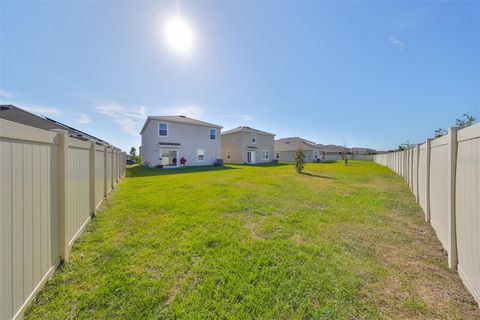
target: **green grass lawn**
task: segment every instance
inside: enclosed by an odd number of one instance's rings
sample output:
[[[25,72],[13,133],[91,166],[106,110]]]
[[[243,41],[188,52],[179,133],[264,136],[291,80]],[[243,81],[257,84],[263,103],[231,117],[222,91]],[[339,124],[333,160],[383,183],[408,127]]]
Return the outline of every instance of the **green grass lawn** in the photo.
[[[448,269],[446,256],[432,229],[423,219],[423,215],[404,181],[388,169],[370,162],[354,161],[347,168],[341,163],[307,164],[305,174],[294,174],[292,165],[239,166],[188,168],[169,170],[130,168],[125,179],[110,196],[73,249],[70,261],[60,268],[27,311],[26,319],[170,319],[174,318],[205,319],[380,319],[386,318],[407,319],[480,319],[480,312],[454,271]]]

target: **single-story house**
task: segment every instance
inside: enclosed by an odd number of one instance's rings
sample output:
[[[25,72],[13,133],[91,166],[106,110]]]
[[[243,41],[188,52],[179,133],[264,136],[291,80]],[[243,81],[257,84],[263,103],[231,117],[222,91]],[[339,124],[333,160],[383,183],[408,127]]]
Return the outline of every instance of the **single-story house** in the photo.
[[[193,166],[206,165],[212,165],[216,160],[221,158],[221,126],[194,119],[184,116],[149,116],[146,121],[140,133],[142,141],[141,148],[141,154],[142,164],[151,167],[161,165],[165,167],[177,167],[181,165]]]
[[[326,145],[318,144],[316,145],[320,152],[320,157],[321,161],[324,161],[339,160],[343,159],[343,153],[346,153],[348,158],[351,158],[347,155],[351,153],[350,149],[342,146],[336,145]]]
[[[273,161],[272,156],[274,148],[274,134],[252,128],[246,126],[242,126],[223,132],[222,135],[222,156],[226,164],[227,163],[235,163],[240,164],[247,163],[251,164],[258,163],[268,163]]]
[[[315,142],[311,141],[298,137],[289,137],[291,138],[286,138],[275,140],[274,149],[275,159],[280,162],[294,162],[294,152],[300,149],[304,152],[305,162],[316,162],[320,161],[320,151]]]

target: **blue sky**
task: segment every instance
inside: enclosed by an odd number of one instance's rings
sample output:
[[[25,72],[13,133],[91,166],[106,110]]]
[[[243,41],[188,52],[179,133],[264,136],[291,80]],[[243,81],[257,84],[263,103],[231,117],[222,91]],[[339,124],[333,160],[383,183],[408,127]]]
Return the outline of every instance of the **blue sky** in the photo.
[[[51,117],[104,139],[124,149],[140,145],[139,132],[147,115],[184,114],[221,125],[226,129],[244,125],[276,133],[278,137],[299,136],[325,144],[342,144],[387,149],[406,141],[419,142],[432,135],[436,128],[450,126],[464,111],[480,117],[480,2],[185,2],[0,2],[0,94],[2,103],[12,103]],[[177,11],[193,29],[195,45],[190,55],[179,55],[166,45],[164,29],[167,22]]]

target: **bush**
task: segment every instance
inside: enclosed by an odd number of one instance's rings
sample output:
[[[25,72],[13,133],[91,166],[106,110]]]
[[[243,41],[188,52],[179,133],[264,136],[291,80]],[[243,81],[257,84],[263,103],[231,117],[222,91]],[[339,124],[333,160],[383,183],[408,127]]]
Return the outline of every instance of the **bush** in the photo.
[[[294,164],[295,172],[298,173],[302,173],[302,172],[304,169],[305,162],[304,157],[305,157],[304,152],[300,149],[294,152]]]

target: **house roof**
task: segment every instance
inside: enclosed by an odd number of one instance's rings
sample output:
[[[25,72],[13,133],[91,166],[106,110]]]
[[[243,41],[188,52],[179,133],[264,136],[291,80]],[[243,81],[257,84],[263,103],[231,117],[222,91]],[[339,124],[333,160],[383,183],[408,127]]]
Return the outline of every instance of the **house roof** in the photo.
[[[270,133],[256,129],[246,126],[241,126],[236,128],[222,132],[222,135],[230,134],[240,132],[248,132],[275,136],[275,134]]]
[[[223,127],[221,126],[209,123],[199,120],[187,117],[182,115],[177,115],[179,116],[149,116],[146,120],[144,125],[140,133],[141,135],[145,129],[150,121],[151,120],[155,120],[169,122],[173,122],[187,124],[202,126],[204,126],[214,128],[222,129]]]
[[[331,144],[329,145],[318,144],[316,145],[319,150],[323,152],[331,152],[335,153],[344,152],[345,150],[350,153],[350,149],[343,146],[337,145],[333,145]]]
[[[291,138],[286,138],[275,140],[274,145],[275,152],[276,151],[295,151],[299,149],[306,150],[317,150],[316,144],[314,142],[298,137],[289,137]]]
[[[99,143],[103,144],[110,145],[109,143],[103,140],[79,130],[57,121],[50,118],[39,116],[25,110],[17,107],[13,105],[0,105],[0,118],[14,122],[45,130],[58,129],[66,130],[68,132],[69,136],[83,140],[93,140]]]

